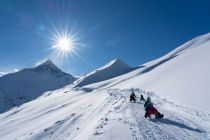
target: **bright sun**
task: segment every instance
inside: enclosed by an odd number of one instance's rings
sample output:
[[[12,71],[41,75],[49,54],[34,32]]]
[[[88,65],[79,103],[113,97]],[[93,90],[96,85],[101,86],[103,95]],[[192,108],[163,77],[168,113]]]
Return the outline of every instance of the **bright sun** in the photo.
[[[74,37],[66,34],[56,34],[53,40],[53,44],[52,48],[58,53],[61,55],[61,54],[64,55],[64,54],[66,55],[73,52],[76,44],[75,45],[75,40],[72,38]]]
[[[52,52],[51,56],[53,60],[59,62],[57,63],[61,63],[68,60],[69,57],[73,58],[75,56],[79,56],[78,54],[79,48],[85,45],[80,43],[79,44],[78,32],[73,32],[73,29],[69,30],[66,26],[66,28],[63,29],[63,28],[58,31],[55,27],[55,31],[51,31],[52,35],[51,41],[52,39],[51,46],[52,50],[53,48],[53,54]]]
[[[56,45],[58,50],[59,48],[60,50],[65,52],[69,52],[73,46],[72,40],[69,38],[61,38],[57,41]]]

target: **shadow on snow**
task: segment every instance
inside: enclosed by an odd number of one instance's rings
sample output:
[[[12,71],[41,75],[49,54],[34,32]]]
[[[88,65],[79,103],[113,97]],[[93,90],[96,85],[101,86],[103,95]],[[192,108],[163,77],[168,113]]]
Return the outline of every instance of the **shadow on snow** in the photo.
[[[168,120],[170,119],[162,118],[164,119],[150,120],[153,122],[157,123],[161,123],[169,125],[177,126],[178,127],[192,131],[199,132],[197,133],[202,133],[205,131],[195,128],[197,129],[188,126],[179,122],[172,120]]]

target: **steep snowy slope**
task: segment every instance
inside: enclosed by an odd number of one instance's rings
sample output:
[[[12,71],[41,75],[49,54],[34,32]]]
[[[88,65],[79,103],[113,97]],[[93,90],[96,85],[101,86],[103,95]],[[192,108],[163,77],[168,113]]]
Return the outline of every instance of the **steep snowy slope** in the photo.
[[[6,75],[2,77],[0,77],[0,112],[6,111],[12,107],[16,106],[36,98],[42,94],[42,93],[47,91],[50,90],[54,90],[62,87],[73,82],[75,79],[74,77],[70,75],[63,72],[57,67],[49,60],[44,63],[34,68],[30,68],[24,69],[18,72]]]
[[[120,60],[118,59],[114,59],[116,60],[113,60],[104,66],[86,75],[82,77],[76,81],[74,82],[74,86],[77,87],[79,87],[94,83],[106,80],[129,72],[134,69],[130,67],[126,64]]]
[[[210,67],[210,33],[198,37],[184,44],[168,54],[158,59],[145,64],[144,65],[145,67],[136,70],[129,73],[113,79],[90,86],[90,87],[95,88],[104,86],[104,88],[123,88],[140,87],[147,90],[154,91],[159,95],[168,99],[175,102],[186,105],[206,111],[210,112],[210,106],[206,104],[208,104],[210,96],[210,85],[209,87],[210,79],[210,75],[209,71]]]

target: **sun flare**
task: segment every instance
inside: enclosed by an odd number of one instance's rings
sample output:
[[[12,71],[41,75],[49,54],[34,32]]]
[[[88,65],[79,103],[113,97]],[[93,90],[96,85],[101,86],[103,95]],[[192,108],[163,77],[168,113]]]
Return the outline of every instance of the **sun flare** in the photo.
[[[70,36],[66,36],[58,35],[54,40],[54,42],[52,48],[59,52],[64,53],[69,53],[74,50],[75,44],[73,38]]]
[[[50,31],[52,35],[51,39],[50,37],[51,42],[51,46],[52,52],[50,56],[51,59],[58,64],[62,64],[65,62],[69,61],[71,57],[71,60],[79,57],[81,60],[80,54],[79,56],[79,52],[83,46],[83,49],[86,45],[80,42],[81,41],[79,35],[80,30],[79,29],[76,33],[75,29],[71,28],[68,28],[68,26],[63,26],[62,28],[58,29],[54,27],[52,31]]]
[[[59,50],[67,52],[70,51],[73,46],[72,40],[69,38],[61,38],[57,41],[56,45]]]

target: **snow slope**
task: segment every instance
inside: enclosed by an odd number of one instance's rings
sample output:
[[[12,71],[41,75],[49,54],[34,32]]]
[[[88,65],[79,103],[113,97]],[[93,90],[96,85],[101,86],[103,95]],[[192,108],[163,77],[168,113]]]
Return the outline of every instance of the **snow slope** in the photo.
[[[115,59],[113,60],[104,66],[90,73],[85,75],[74,82],[74,86],[77,87],[79,87],[94,83],[103,81],[111,78],[116,77],[129,72],[133,70],[134,69],[130,67],[119,59]]]
[[[147,90],[153,91],[157,94],[174,102],[210,112],[210,107],[208,104],[210,96],[210,85],[209,87],[210,79],[210,75],[209,71],[210,67],[210,33],[195,38],[179,47],[166,55],[156,60],[147,63],[142,66],[145,66],[129,73],[113,79],[99,83],[93,85],[94,88],[100,87],[109,88],[136,88],[140,87]],[[89,87],[93,87],[90,84]]]
[[[51,92],[47,92],[42,96],[37,99],[0,115],[0,139],[21,140],[91,140],[138,140],[145,139],[143,140],[159,139],[166,140],[171,139],[178,140],[187,139],[185,140],[210,139],[210,115],[206,113],[174,104],[160,98],[153,93],[144,91],[140,89],[135,89],[135,93],[139,98],[141,93],[145,96],[150,95],[157,108],[163,113],[165,114],[165,118],[160,120],[150,119],[144,119],[144,113],[143,102],[133,103],[127,102],[131,91],[128,89],[121,90],[117,89],[95,89],[90,92],[86,92],[85,89],[75,90],[69,87],[66,87],[61,90]]]
[[[71,84],[75,79],[74,77],[70,75],[63,72],[57,67],[49,60],[34,68],[30,68],[24,69],[18,72],[6,75],[0,77],[0,112],[4,112],[12,107],[20,105],[26,102],[36,98],[42,94],[42,93],[50,90],[54,90],[62,87],[68,84]]]

